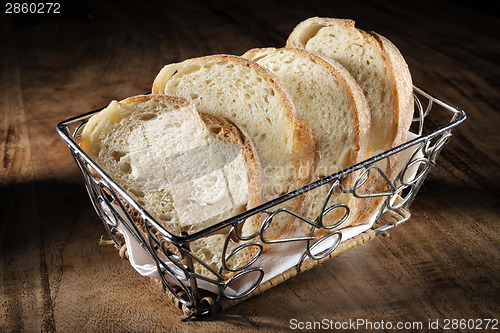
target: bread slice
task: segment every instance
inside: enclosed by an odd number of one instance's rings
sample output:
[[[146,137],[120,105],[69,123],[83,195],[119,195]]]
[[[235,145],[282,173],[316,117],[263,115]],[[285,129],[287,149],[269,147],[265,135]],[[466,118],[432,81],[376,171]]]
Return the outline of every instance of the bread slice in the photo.
[[[370,113],[366,99],[360,87],[348,72],[338,63],[312,52],[296,48],[262,48],[247,51],[243,56],[256,62],[272,72],[289,93],[296,108],[297,114],[309,124],[320,142],[321,146],[321,157],[318,168],[318,178],[325,177],[360,162],[366,157],[370,125]],[[350,214],[351,218],[344,221],[343,225],[356,223],[356,199],[351,195],[342,194],[338,192],[330,198],[329,206],[338,203],[347,204],[350,208]],[[328,192],[328,186],[324,186],[315,191],[311,215],[313,219],[319,215],[322,204]],[[329,226],[340,220],[345,213],[345,209],[336,209],[336,215],[333,211],[323,217],[323,224]],[[343,185],[347,187],[351,187],[354,177],[350,177]]]
[[[160,95],[134,96],[119,102],[115,101],[90,119],[83,130],[80,145],[110,177],[132,196],[161,226],[174,235],[180,235],[182,231],[191,234],[261,204],[261,174],[259,161],[252,144],[244,132],[229,120],[211,115],[201,115],[183,98]],[[216,271],[221,270],[221,257],[225,239],[225,234],[216,234],[191,243],[192,252]],[[258,251],[257,247],[247,246],[232,257],[231,266],[240,266],[251,260]],[[259,230],[261,222],[259,216],[246,220],[240,232],[246,235],[251,235]],[[213,276],[203,265],[195,263],[195,268],[204,275]],[[231,241],[227,252],[239,245]]]
[[[264,198],[271,199],[305,185],[314,179],[318,156],[317,142],[308,124],[297,115],[289,95],[272,74],[261,66],[250,60],[235,55],[212,55],[188,60],[178,63],[166,65],[155,78],[152,90],[154,94],[165,94],[181,96],[189,100],[201,112],[227,117],[246,130],[257,151],[263,172]],[[275,218],[267,230],[268,239],[277,239],[286,234],[296,232],[296,226],[288,218]],[[304,201],[302,195],[288,203],[287,207],[297,212],[302,212]]]
[[[412,121],[414,105],[412,79],[408,66],[396,46],[384,37],[374,32],[366,32],[355,27],[355,22],[351,20],[313,17],[298,24],[289,36],[286,43],[286,47],[297,47],[316,52],[337,61],[346,68],[357,81],[366,97],[371,111],[371,125],[369,143],[369,153],[367,157],[389,150],[405,142]],[[362,176],[367,178],[355,192],[358,195],[366,197],[363,220],[367,218],[379,209],[385,198],[384,194],[390,191],[390,185],[382,174],[375,169],[371,169]],[[380,170],[393,182],[399,172],[398,155],[392,155],[379,163]]]
[[[289,36],[286,43],[287,47],[295,47],[302,48],[322,54],[337,61],[347,69],[356,80],[362,89],[367,99],[371,112],[370,148],[375,153],[387,150],[401,144],[405,141],[413,116],[413,93],[412,80],[409,69],[403,57],[395,45],[382,36],[374,32],[366,32],[355,27],[355,22],[351,20],[314,17],[305,20],[297,25]],[[390,178],[394,176],[395,168],[391,168]]]

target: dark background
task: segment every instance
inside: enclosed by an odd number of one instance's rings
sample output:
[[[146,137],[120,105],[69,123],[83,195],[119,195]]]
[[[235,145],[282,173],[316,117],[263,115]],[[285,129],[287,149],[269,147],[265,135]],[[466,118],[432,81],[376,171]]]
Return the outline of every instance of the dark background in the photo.
[[[499,164],[500,48],[498,34],[500,23],[493,1],[424,0],[420,1],[204,1],[61,1],[61,14],[3,14],[0,20],[0,331],[190,331],[197,329],[216,332],[240,329],[251,331],[280,331],[289,329],[289,319],[307,320],[368,318],[374,321],[422,321],[461,318],[498,318],[500,286],[499,281]],[[452,140],[444,149],[412,206],[412,222],[394,230],[387,238],[378,238],[237,306],[208,322],[181,324],[178,311],[170,307],[167,297],[146,279],[140,277],[125,260],[120,259],[113,247],[99,246],[99,240],[106,233],[92,208],[79,173],[66,146],[54,130],[58,122],[106,105],[112,100],[148,92],[157,73],[166,64],[197,56],[220,53],[241,54],[253,47],[283,46],[289,33],[301,21],[314,15],[354,19],[360,28],[376,31],[393,41],[407,60],[415,83],[467,112],[468,118],[453,134]]]

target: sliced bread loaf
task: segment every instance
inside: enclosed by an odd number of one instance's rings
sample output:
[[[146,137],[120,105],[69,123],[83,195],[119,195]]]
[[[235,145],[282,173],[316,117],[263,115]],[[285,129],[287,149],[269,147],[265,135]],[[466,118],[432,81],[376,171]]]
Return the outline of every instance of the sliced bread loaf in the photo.
[[[405,142],[412,119],[414,105],[412,80],[408,66],[398,49],[389,40],[374,32],[366,32],[355,27],[355,22],[351,20],[313,17],[298,24],[287,39],[286,46],[291,47],[297,47],[316,52],[337,61],[347,69],[356,80],[366,96],[371,113],[371,125],[369,143],[368,157],[393,148]],[[359,188],[355,191],[357,195],[364,197],[364,216],[360,219],[364,220],[378,210],[385,198],[384,193],[388,193],[391,186],[382,174],[375,169],[371,169],[362,176],[366,179]],[[397,154],[388,157],[379,163],[379,167],[392,182],[396,179],[399,170]]]
[[[125,190],[162,226],[169,232],[176,235],[186,232],[191,234],[261,204],[261,184],[260,165],[252,144],[244,132],[229,120],[211,115],[200,115],[185,99],[162,95],[134,96],[119,102],[114,101],[106,108],[91,118],[84,128],[80,145],[95,161],[108,174]],[[192,252],[216,271],[221,268],[221,257],[225,235],[213,235],[192,243]],[[231,258],[233,268],[249,261],[257,252],[257,247],[246,247]],[[242,228],[242,234],[249,235],[259,230],[261,222],[258,216],[246,221]],[[195,268],[204,275],[209,276],[207,268],[195,263]],[[228,245],[228,251],[237,246],[236,242]]]
[[[201,112],[228,117],[246,130],[255,147],[261,163],[264,177],[263,185],[265,198],[270,199],[305,185],[314,179],[318,156],[317,141],[307,123],[296,115],[295,109],[289,95],[270,72],[254,62],[241,57],[230,55],[214,55],[190,59],[181,62],[167,65],[159,72],[154,82],[152,90],[154,94],[167,94],[181,96],[189,100]],[[296,226],[287,218],[276,218],[266,231],[269,238],[277,239],[286,234],[295,232]],[[297,212],[302,212],[304,200],[301,196],[288,203],[287,207]]]
[[[322,54],[337,61],[347,69],[356,80],[362,89],[367,99],[371,112],[370,148],[375,153],[387,150],[403,143],[406,139],[413,115],[413,93],[412,80],[407,64],[398,49],[387,39],[374,32],[366,32],[355,27],[355,22],[351,20],[313,17],[298,24],[291,33],[286,43],[287,47],[295,47],[302,48]],[[395,176],[391,172],[390,177]]]
[[[325,177],[362,161],[366,155],[370,125],[370,113],[366,99],[359,86],[349,73],[337,62],[323,57],[318,54],[297,48],[264,48],[248,50],[243,56],[256,62],[272,72],[289,93],[296,108],[297,114],[309,124],[320,142],[321,146],[321,157],[318,168],[318,177]],[[343,194],[337,192],[330,199],[328,206],[338,203],[347,204],[350,208],[350,217],[342,225],[356,223],[357,200],[351,195]],[[318,215],[329,188],[325,186],[315,191],[313,206],[310,215],[314,220]],[[327,226],[332,225],[338,221],[345,213],[345,209],[336,209],[336,215],[333,211],[323,217],[323,224]],[[353,176],[342,185],[348,187],[352,186]]]

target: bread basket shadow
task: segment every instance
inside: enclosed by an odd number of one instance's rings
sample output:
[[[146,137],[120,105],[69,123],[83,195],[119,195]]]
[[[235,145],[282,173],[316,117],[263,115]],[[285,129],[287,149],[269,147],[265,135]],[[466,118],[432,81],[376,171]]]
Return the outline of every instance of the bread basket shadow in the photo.
[[[415,109],[411,135],[406,143],[337,172],[193,234],[175,235],[166,230],[125,191],[98,166],[78,145],[82,130],[89,118],[101,110],[96,110],[61,122],[57,126],[57,131],[67,144],[80,171],[93,206],[121,255],[127,258],[139,273],[161,282],[164,289],[172,295],[173,305],[178,307],[184,314],[183,320],[204,318],[235,305],[327,260],[368,241],[409,220],[411,216],[410,206],[430,170],[436,163],[437,157],[452,135],[452,131],[467,118],[465,112],[414,85]],[[343,193],[359,201],[378,202],[377,207],[366,220],[353,227],[338,228],[350,215],[350,206],[333,200],[335,193]],[[218,234],[223,239],[218,267],[210,267],[191,250],[198,240]],[[290,215],[296,223],[303,224],[308,232],[279,239],[268,239],[265,232],[273,222],[274,217],[281,214]],[[322,195],[318,216],[304,216],[282,206],[285,202],[299,196],[309,196],[314,190]],[[258,214],[262,216],[263,223],[259,231],[252,235],[241,235],[239,226],[247,219]],[[389,179],[380,166],[388,158],[396,154],[400,160],[399,172],[395,179]],[[231,258],[239,252],[253,247],[254,255],[249,261],[238,267],[231,266]],[[370,191],[365,188],[369,178],[376,176],[387,182],[383,191]],[[336,223],[325,225],[322,217],[341,211]],[[346,186],[344,180],[349,177],[356,179]],[[270,251],[263,251],[269,245],[273,245]],[[209,274],[200,274],[200,267]],[[317,236],[317,230],[323,231]]]

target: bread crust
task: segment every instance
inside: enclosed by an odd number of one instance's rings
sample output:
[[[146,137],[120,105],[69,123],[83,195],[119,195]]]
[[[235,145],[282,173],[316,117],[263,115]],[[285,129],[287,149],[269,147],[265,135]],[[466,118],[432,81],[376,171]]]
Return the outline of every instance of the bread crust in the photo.
[[[363,160],[366,155],[366,151],[368,143],[370,124],[370,111],[364,95],[361,89],[357,83],[348,72],[345,68],[335,61],[328,59],[317,53],[303,49],[295,48],[286,48],[295,53],[308,58],[312,61],[318,63],[323,67],[341,83],[345,90],[344,91],[350,99],[352,105],[355,105],[357,111],[353,115],[356,120],[355,125],[356,123],[356,141],[357,149],[353,150],[351,155],[350,164],[353,165]]]
[[[372,31],[369,32],[378,41],[380,46],[384,51],[388,63],[392,70],[390,73],[394,84],[397,88],[397,96],[395,100],[397,104],[395,108],[398,112],[397,117],[399,125],[392,144],[392,148],[406,142],[408,131],[412,122],[414,111],[414,105],[413,86],[411,74],[408,66],[398,48],[386,38]]]
[[[351,102],[357,112],[353,113],[356,120],[356,142],[357,148],[351,151],[350,165],[354,165],[360,162],[366,157],[370,132],[370,111],[364,95],[358,84],[345,68],[337,62],[331,59],[328,59],[321,54],[303,49],[286,47],[291,51],[308,58],[313,61],[318,63],[325,68],[340,81]],[[362,214],[362,208],[355,198],[350,194],[339,193],[339,202],[348,204],[350,211],[349,217],[341,224],[334,229],[340,229],[349,225],[355,225],[364,220],[364,214]],[[347,176],[342,185],[346,188],[350,188],[354,185],[356,174],[352,174]],[[336,215],[332,213],[324,217],[322,223],[327,226],[331,224],[329,217],[335,221],[339,220],[341,213]],[[325,229],[317,229],[314,234],[318,238],[332,231]],[[320,196],[321,203],[327,197]],[[330,202],[326,208],[334,203]],[[319,175],[323,177],[329,175]]]
[[[263,202],[261,164],[252,142],[249,138],[245,130],[240,127],[228,118],[222,117],[207,113],[199,112],[200,116],[203,121],[211,132],[214,133],[219,140],[232,143],[240,147],[242,153],[248,168],[248,176],[250,185],[249,202],[247,206],[247,210],[258,206]],[[258,214],[246,220],[243,227],[239,230],[241,236],[248,236],[259,231],[260,226],[262,222],[262,217]]]

